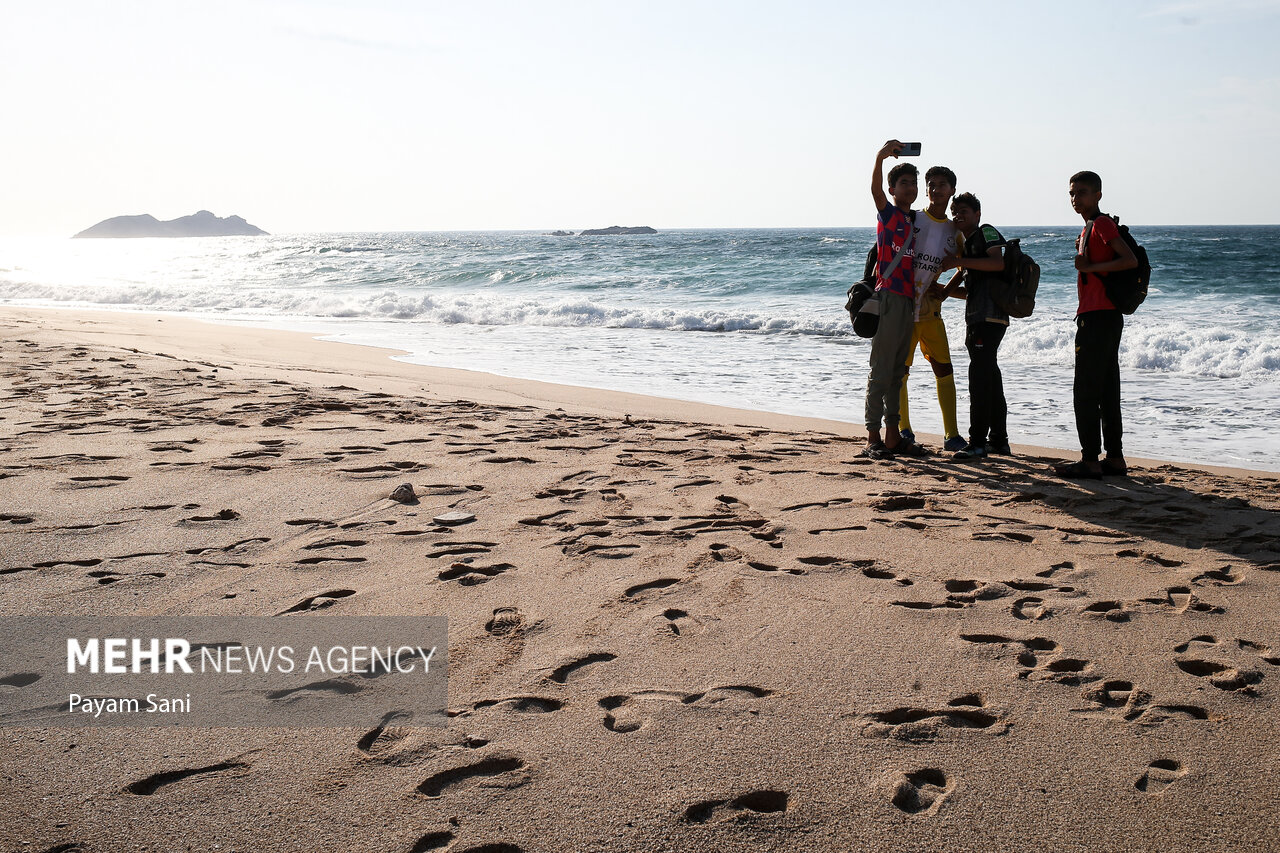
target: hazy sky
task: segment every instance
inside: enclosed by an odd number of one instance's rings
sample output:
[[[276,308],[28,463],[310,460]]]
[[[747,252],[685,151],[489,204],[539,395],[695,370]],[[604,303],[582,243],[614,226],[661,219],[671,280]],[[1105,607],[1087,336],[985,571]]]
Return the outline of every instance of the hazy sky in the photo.
[[[1280,223],[1280,1],[899,3],[809,2],[331,2],[7,2],[0,44],[4,115],[0,157],[6,168],[0,234],[70,234],[112,215],[147,212],[165,220],[206,208],[220,215],[238,214],[271,232],[563,228],[648,224],[658,228],[872,225],[868,185],[873,153],[890,136],[924,143],[919,165],[949,164],[995,224],[1059,224],[1073,221],[1065,189],[1071,172],[1090,167],[1104,176],[1104,207],[1137,224]]]

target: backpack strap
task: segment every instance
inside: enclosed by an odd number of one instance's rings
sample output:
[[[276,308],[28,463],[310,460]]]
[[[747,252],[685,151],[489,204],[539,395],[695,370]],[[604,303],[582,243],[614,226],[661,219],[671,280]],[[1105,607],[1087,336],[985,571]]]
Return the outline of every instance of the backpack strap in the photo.
[[[894,258],[886,271],[880,278],[888,280],[898,267],[906,253],[910,249],[913,244],[915,231],[914,226],[914,216],[908,218],[909,228],[908,235],[901,248]]]
[[[1078,255],[1084,257],[1088,263],[1089,259],[1089,246],[1096,218],[1088,220],[1081,242],[1082,244],[1079,248]],[[1088,274],[1077,271],[1077,282],[1078,286],[1084,286],[1088,280]]]

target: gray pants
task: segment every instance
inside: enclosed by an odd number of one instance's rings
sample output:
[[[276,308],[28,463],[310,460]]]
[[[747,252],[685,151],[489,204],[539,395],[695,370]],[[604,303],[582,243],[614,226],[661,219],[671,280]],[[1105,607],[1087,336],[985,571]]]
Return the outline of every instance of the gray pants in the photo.
[[[879,319],[877,331],[872,341],[865,407],[865,424],[869,431],[880,431],[882,419],[885,424],[896,428],[899,422],[899,401],[900,389],[906,373],[905,363],[909,353],[914,323],[914,301],[907,297],[884,290],[879,292]]]

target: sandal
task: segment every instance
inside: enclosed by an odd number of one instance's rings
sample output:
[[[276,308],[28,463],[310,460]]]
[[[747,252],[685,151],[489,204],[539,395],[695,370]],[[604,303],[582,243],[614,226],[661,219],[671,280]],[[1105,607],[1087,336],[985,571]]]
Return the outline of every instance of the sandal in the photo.
[[[1068,479],[1102,479],[1102,472],[1092,470],[1082,461],[1076,461],[1076,462],[1060,464],[1053,466],[1054,473],[1060,477]]]
[[[860,455],[866,458],[877,460],[893,459],[894,452],[889,450],[881,441],[873,444],[869,444],[861,451]]]
[[[905,439],[891,451],[894,455],[915,458],[921,458],[926,457],[930,454],[928,450],[913,440]]]

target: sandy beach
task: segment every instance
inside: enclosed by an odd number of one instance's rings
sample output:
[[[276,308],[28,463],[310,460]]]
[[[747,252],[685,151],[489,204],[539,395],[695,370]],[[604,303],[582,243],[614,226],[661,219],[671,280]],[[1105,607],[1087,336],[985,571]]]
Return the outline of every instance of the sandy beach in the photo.
[[[1274,781],[1280,773],[1280,477],[1131,458],[1132,477],[1074,484],[1052,478],[1048,465],[1065,454],[1015,444],[1016,456],[965,465],[938,458],[877,462],[860,458],[861,426],[401,364],[386,350],[315,341],[306,335],[140,314],[0,308],[0,620],[27,614],[169,616],[447,615],[449,626],[448,727],[135,729],[0,728],[0,846],[10,851],[721,851],[1272,850],[1280,841]],[[0,659],[0,692],[24,687]],[[450,510],[476,517],[457,527],[432,522]],[[415,487],[416,504],[389,499],[403,482]]]

